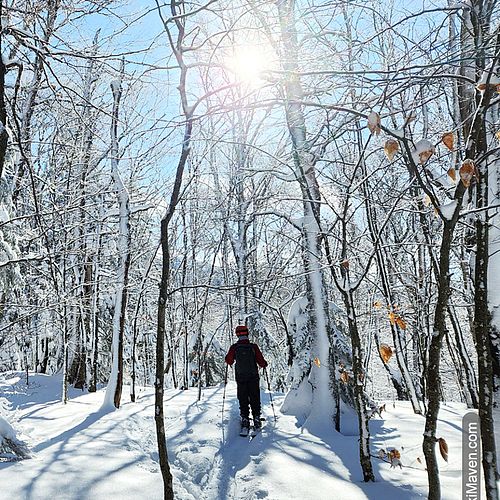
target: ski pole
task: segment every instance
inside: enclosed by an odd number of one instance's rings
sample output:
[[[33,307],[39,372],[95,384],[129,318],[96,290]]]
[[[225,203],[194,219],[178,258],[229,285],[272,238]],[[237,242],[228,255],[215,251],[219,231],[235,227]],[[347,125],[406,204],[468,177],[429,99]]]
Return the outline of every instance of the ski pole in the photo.
[[[228,366],[227,363],[225,368],[224,383],[223,397],[222,404],[221,419],[222,427],[222,440],[224,444],[225,439],[224,432],[224,419],[223,421],[224,415],[224,408],[226,393],[226,389],[228,373]]]
[[[269,380],[269,376],[266,368],[264,368],[264,371],[268,387],[269,395],[272,409],[275,423],[277,420],[277,419],[274,407],[270,384]]]

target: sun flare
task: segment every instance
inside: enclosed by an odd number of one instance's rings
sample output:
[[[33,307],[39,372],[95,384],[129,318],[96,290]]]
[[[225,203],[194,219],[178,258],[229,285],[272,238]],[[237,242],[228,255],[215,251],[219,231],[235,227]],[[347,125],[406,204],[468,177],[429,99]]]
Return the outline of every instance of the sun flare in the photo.
[[[251,46],[246,46],[242,47],[235,47],[233,54],[230,57],[228,61],[228,68],[233,73],[236,80],[242,82],[250,84],[257,84],[262,82],[262,77],[264,72],[270,69],[270,59],[265,51],[259,50],[259,48]]]

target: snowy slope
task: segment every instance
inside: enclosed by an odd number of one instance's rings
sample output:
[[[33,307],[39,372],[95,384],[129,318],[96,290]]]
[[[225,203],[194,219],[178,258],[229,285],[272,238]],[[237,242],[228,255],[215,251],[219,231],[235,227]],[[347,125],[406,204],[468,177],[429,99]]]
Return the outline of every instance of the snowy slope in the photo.
[[[234,384],[230,383],[227,388],[224,416],[224,442],[221,414],[223,386],[205,390],[201,402],[196,401],[196,391],[166,391],[165,406],[169,456],[175,481],[176,499],[248,499],[291,500],[318,499],[350,500],[367,499],[402,500],[426,497],[426,472],[416,458],[421,457],[421,439],[424,419],[412,414],[409,405],[402,403],[388,404],[384,419],[371,421],[373,452],[394,447],[400,450],[403,469],[394,469],[378,458],[373,459],[378,481],[374,484],[363,484],[358,460],[357,437],[340,435],[321,425],[309,430],[297,427],[294,417],[278,414],[278,422],[274,423],[268,394],[262,393],[266,421],[262,433],[251,441],[238,436],[238,411]],[[90,394],[72,391],[72,400],[66,405],[59,403],[61,382],[59,377],[35,375],[27,389],[20,373],[0,373],[0,409],[9,407],[8,417],[33,451],[33,459],[15,463],[0,463],[0,499],[18,500],[73,499],[162,499],[161,476],[158,471],[153,409],[153,393],[150,388],[140,393],[137,403],[125,402],[116,412],[106,413],[99,411],[105,391]],[[449,464],[441,460],[443,500],[460,499],[460,472],[461,418],[466,408],[460,405],[448,405],[443,408],[439,431],[449,444]],[[279,408],[282,396],[274,394],[275,407]]]

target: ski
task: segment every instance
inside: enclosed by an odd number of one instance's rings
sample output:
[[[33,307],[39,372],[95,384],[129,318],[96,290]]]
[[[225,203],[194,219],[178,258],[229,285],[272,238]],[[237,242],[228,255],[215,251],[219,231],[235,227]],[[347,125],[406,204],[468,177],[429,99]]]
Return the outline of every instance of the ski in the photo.
[[[250,440],[252,440],[254,438],[261,432],[262,428],[261,427],[256,429],[254,428],[253,428],[250,434]]]

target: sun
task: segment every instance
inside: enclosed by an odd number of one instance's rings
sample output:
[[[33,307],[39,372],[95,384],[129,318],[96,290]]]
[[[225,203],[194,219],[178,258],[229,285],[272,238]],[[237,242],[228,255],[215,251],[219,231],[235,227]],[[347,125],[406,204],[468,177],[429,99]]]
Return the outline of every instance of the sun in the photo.
[[[257,46],[239,46],[233,48],[233,54],[228,58],[227,65],[230,72],[234,75],[234,79],[238,82],[254,85],[258,85],[262,83],[263,76],[266,71],[270,69],[270,59],[265,51],[260,50]]]

